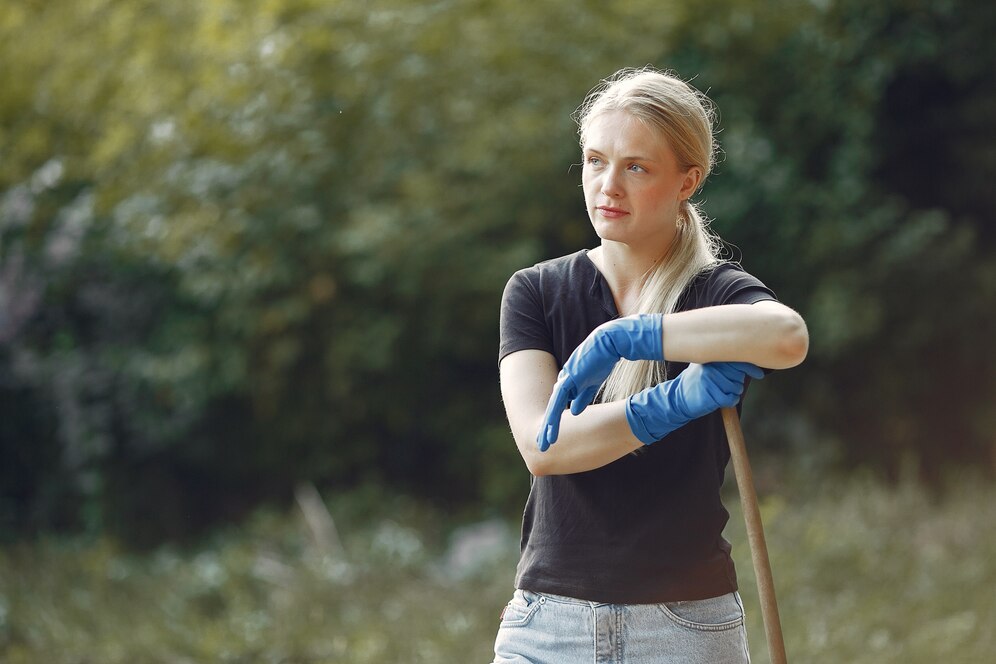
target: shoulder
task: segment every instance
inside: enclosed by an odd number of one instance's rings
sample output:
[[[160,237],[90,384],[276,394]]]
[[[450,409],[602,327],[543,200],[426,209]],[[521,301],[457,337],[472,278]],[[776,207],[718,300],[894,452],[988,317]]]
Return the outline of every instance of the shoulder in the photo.
[[[764,300],[777,300],[774,292],[755,276],[749,273],[738,263],[722,261],[704,270],[694,278],[685,294],[686,308],[694,308],[727,304],[751,304]]]
[[[513,352],[530,349],[545,351],[562,361],[561,357],[566,343],[564,339],[564,317],[567,312],[577,312],[583,310],[577,301],[578,284],[592,279],[585,274],[586,262],[592,271],[596,270],[583,251],[568,255],[544,261],[517,271],[510,277],[503,293],[500,314],[500,335],[499,362]],[[575,347],[571,345],[567,353]]]
[[[738,263],[726,261],[719,261],[719,262],[705,269],[697,275],[693,282],[693,285],[702,285],[735,281],[742,278],[757,279],[751,275]]]
[[[517,271],[512,278],[522,278],[529,279],[558,277],[575,273],[590,266],[594,269],[593,265],[586,255],[588,250],[581,250],[571,254],[539,262],[530,267],[524,268]]]
[[[578,286],[578,281],[584,279],[589,280],[595,276],[596,269],[586,255],[586,249],[567,255],[539,262],[532,266],[518,270],[510,278],[506,287],[506,294],[510,289],[525,288],[538,293],[548,293],[555,292],[570,285]]]

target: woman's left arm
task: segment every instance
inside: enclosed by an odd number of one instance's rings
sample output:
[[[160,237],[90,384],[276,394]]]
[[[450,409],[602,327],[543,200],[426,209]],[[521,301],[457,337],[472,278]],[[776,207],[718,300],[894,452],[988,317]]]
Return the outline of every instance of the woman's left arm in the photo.
[[[800,364],[807,356],[809,341],[808,331],[804,321],[798,313],[786,306],[773,300],[766,300],[751,304],[737,304],[708,307],[665,315],[663,319],[663,356],[669,361],[703,364],[711,362],[748,362],[767,369],[786,369]]]

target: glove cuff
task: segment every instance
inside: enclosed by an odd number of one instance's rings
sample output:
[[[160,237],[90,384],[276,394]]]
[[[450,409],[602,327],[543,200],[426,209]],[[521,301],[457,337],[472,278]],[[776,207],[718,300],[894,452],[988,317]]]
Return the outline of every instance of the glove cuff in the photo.
[[[646,445],[660,440],[673,431],[685,425],[691,420],[683,406],[679,386],[681,375],[679,377],[644,390],[629,397],[626,401],[626,415],[628,424],[636,437]]]
[[[630,360],[648,360],[663,361],[663,314],[640,314],[620,319],[615,323],[609,336],[615,352],[616,356]]]
[[[664,361],[663,348],[663,314],[642,314],[638,315],[640,334],[636,337],[635,344],[639,345],[638,351],[639,359],[660,361]]]
[[[627,399],[625,408],[626,418],[631,430],[639,441],[645,445],[649,445],[659,440],[648,429],[642,418],[637,410],[634,406],[634,398],[638,395],[633,395]]]

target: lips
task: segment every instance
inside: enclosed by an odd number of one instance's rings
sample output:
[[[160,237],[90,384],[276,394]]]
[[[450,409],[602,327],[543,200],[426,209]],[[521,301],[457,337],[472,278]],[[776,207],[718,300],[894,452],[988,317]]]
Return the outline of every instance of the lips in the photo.
[[[630,214],[625,210],[609,206],[598,206],[596,209],[602,217],[609,219],[617,219]]]

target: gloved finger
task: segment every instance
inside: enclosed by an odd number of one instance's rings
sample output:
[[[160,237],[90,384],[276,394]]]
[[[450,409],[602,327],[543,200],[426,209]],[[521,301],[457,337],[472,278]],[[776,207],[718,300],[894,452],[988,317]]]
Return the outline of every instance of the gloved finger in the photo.
[[[728,407],[735,404],[739,399],[739,393],[730,390],[736,390],[736,385],[724,377],[725,385],[721,385],[716,382],[710,381],[706,384],[706,391],[715,407],[713,409],[717,408]]]
[[[572,400],[570,406],[571,413],[576,416],[583,412],[586,407],[592,403],[599,389],[600,385],[596,385],[583,389],[579,395]]]
[[[719,402],[721,408],[727,408],[735,406],[739,403],[743,392],[743,385],[740,383],[739,389],[733,392],[725,393]]]
[[[734,393],[738,395],[742,395],[744,391],[746,381],[745,376],[760,379],[764,377],[764,370],[750,363],[738,362],[730,363],[717,363],[709,366],[716,366],[719,371],[725,376],[736,381],[736,386],[735,390],[726,389],[727,392]]]
[[[726,363],[726,364],[746,375],[758,380],[763,379],[765,375],[763,369],[751,363],[743,362]]]
[[[744,378],[743,372],[727,363],[723,362],[717,362],[713,364],[707,364],[706,366],[709,371],[709,377],[721,387],[722,387],[724,392],[733,392],[743,386]]]
[[[537,441],[540,451],[546,451],[556,440],[558,436],[561,417],[570,400],[573,383],[568,376],[566,379],[558,380],[551,395],[546,412],[537,436]]]
[[[716,409],[724,407],[728,407],[737,403],[740,395],[736,382],[718,374],[713,374],[713,377],[719,379],[705,381],[703,385],[709,400],[712,406],[710,412]],[[742,384],[740,387],[742,391]]]
[[[730,380],[737,380],[742,382],[745,374],[743,370],[736,365],[739,363],[727,362],[715,362],[707,365],[713,370],[721,374],[726,378]]]
[[[715,363],[705,365],[703,370],[705,378],[713,385],[717,387],[725,394],[735,394],[739,395],[743,390],[743,373],[728,366],[723,363]]]

